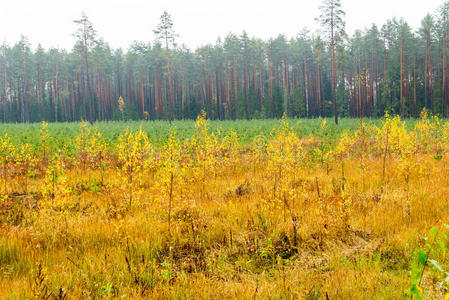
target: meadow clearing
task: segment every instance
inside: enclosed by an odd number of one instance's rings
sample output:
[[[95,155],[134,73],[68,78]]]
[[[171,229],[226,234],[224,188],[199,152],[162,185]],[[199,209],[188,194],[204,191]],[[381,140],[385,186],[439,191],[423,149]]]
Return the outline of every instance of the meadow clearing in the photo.
[[[311,299],[428,299],[445,298],[448,286],[448,247],[449,169],[449,123],[423,112],[419,120],[401,121],[399,117],[386,115],[382,120],[343,119],[338,127],[323,119],[301,120],[208,121],[204,114],[195,121],[175,121],[171,128],[167,122],[124,122],[48,124],[14,124],[1,126],[0,149],[0,299],[164,298]]]

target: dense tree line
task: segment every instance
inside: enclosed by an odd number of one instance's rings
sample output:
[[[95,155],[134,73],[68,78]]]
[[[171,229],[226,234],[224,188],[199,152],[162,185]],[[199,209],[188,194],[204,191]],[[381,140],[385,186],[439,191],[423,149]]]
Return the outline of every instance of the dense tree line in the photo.
[[[203,108],[212,119],[229,119],[279,117],[285,112],[289,117],[305,117],[332,116],[355,117],[363,116],[378,117],[388,110],[406,117],[415,117],[424,108],[447,117],[449,103],[448,60],[449,2],[444,3],[436,13],[427,15],[422,21],[419,29],[413,30],[404,19],[390,19],[380,29],[375,25],[348,36],[344,30],[343,12],[338,0],[324,0],[319,20],[325,30],[323,34],[312,34],[305,29],[294,38],[288,39],[283,35],[265,41],[257,38],[250,38],[246,32],[239,35],[231,34],[213,44],[202,46],[193,51],[183,46],[177,46],[170,16],[166,13],[161,17],[161,24],[154,32],[158,38],[154,43],[134,42],[127,51],[112,48],[102,39],[97,37],[94,27],[85,15],[76,22],[80,29],[74,34],[75,44],[71,51],[56,49],[43,49],[40,45],[32,51],[26,38],[22,37],[15,45],[2,44],[0,48],[0,91],[2,122],[69,121],[87,120],[96,121],[127,119],[167,119],[194,118]],[[124,104],[117,100],[122,97]]]

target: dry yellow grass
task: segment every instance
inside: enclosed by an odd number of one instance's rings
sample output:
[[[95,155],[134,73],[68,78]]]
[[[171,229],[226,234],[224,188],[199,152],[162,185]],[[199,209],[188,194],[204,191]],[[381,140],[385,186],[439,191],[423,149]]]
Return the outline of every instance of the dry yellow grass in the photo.
[[[46,161],[36,155],[35,175],[27,181],[27,194],[23,190],[23,176],[13,159],[5,165],[9,175],[0,208],[0,299],[57,298],[179,298],[220,299],[225,298],[250,299],[404,299],[411,286],[410,271],[414,250],[424,247],[425,237],[432,226],[440,226],[447,221],[449,177],[448,159],[446,155],[445,125],[426,119],[419,123],[429,136],[424,143],[423,130],[417,127],[413,132],[401,131],[400,123],[391,123],[391,128],[367,128],[335,140],[311,138],[298,139],[283,122],[269,137],[252,145],[239,145],[235,136],[223,138],[208,134],[206,121],[200,117],[194,139],[188,142],[169,140],[165,148],[151,148],[142,133],[136,133],[120,146],[99,158],[98,143],[92,142],[92,133],[80,140],[80,155],[70,158],[61,154]],[[424,274],[421,285],[427,298],[438,298],[444,296],[444,289],[438,286],[438,278],[430,268]],[[435,251],[432,255],[444,265],[447,256]],[[128,164],[136,175],[130,180]]]

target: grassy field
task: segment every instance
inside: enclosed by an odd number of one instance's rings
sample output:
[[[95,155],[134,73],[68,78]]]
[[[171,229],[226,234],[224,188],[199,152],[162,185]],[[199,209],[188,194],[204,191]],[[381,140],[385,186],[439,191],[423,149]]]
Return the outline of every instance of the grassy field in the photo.
[[[368,121],[361,126],[359,120],[342,119],[338,128],[329,120],[283,120],[210,122],[201,117],[196,121],[177,121],[175,133],[163,122],[99,123],[94,130],[86,124],[2,125],[8,135],[0,137],[0,299],[192,298],[197,299],[390,299],[415,298],[437,299],[446,296],[449,256],[447,252],[449,172],[449,124],[433,118],[403,122],[396,118],[388,117],[382,120]]]
[[[130,131],[135,131],[141,128],[147,134],[153,145],[160,146],[164,144],[170,135],[170,124],[166,121],[135,121],[121,122],[100,122],[93,125],[102,133],[105,140],[112,145],[116,144],[118,138],[128,127]],[[246,144],[253,141],[255,137],[261,135],[269,136],[273,129],[279,127],[279,120],[273,119],[265,120],[249,120],[227,121],[209,121],[210,133],[216,133],[220,131],[223,135],[228,135],[231,131],[235,131],[238,135],[240,142]],[[338,126],[334,123],[333,119],[290,119],[288,122],[292,130],[300,137],[311,135],[320,136],[320,127],[323,120],[326,120],[329,131],[336,138],[344,131],[354,131],[359,127],[360,119],[346,119],[342,118]],[[41,127],[41,123],[35,123],[31,124],[0,124],[0,134],[8,133],[14,144],[27,143],[35,146],[39,144],[40,140],[39,134]],[[49,133],[53,138],[50,146],[55,148],[61,148],[65,145],[69,147],[74,147],[75,138],[79,132],[79,127],[80,123],[48,123],[48,129]],[[178,139],[184,139],[192,137],[194,133],[195,121],[191,120],[174,120],[173,125],[176,129]],[[377,119],[365,120],[366,124],[381,125],[381,120]],[[410,119],[405,122],[408,129],[412,129],[416,120]]]

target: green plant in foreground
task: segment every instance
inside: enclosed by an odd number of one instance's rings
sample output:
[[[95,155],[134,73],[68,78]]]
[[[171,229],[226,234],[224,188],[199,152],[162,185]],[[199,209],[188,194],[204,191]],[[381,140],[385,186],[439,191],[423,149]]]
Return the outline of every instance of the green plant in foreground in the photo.
[[[447,244],[449,241],[447,234],[434,226],[431,230],[424,249],[415,250],[413,261],[411,265],[411,279],[412,283],[407,294],[407,299],[424,299],[424,293],[423,280],[425,271],[430,267],[433,276],[439,279],[439,288],[444,289],[445,294],[444,299],[449,299],[449,268],[434,258],[439,257],[446,257],[448,251]],[[447,233],[449,230],[449,225],[445,224],[444,227]],[[436,257],[431,259],[430,257]]]

